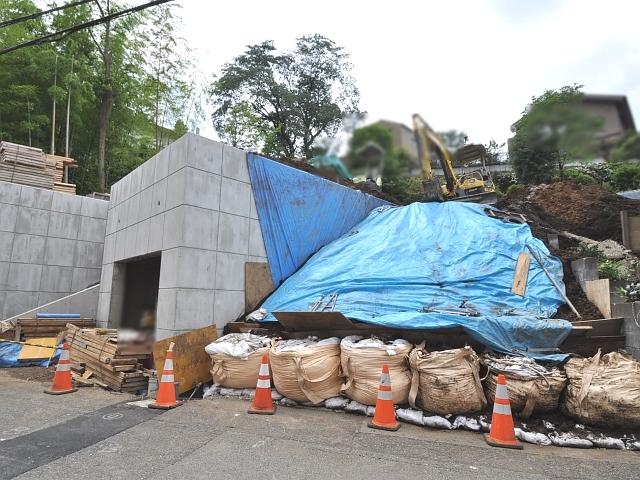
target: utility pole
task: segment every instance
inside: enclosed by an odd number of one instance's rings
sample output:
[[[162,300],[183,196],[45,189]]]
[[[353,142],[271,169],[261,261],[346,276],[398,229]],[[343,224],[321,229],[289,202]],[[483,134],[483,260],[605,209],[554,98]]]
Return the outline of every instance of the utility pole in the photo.
[[[74,62],[74,58],[72,57],[71,71],[69,79],[68,91],[67,108],[66,118],[65,139],[65,157],[69,158],[70,156],[69,146],[70,130],[70,116],[71,94],[71,84],[73,73]],[[66,164],[63,169],[63,182],[68,184],[68,167]]]
[[[54,82],[53,108],[52,111],[52,121],[51,144],[51,154],[54,155],[55,153],[55,136],[56,114],[56,100],[57,78],[57,72],[58,58],[57,53],[55,59]]]

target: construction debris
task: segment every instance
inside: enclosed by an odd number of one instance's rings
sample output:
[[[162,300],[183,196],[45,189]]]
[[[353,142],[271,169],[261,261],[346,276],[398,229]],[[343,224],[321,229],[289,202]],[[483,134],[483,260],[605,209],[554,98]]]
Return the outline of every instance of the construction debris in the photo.
[[[65,318],[20,318],[16,321],[14,330],[9,330],[5,333],[9,334],[13,333],[15,340],[23,340],[42,337],[54,337],[68,329],[66,324],[70,323],[79,328],[91,328],[96,326],[95,319],[88,318],[63,317]]]
[[[79,328],[72,324],[67,324],[66,339],[70,346],[71,359],[76,365],[75,370],[80,373],[92,372],[92,379],[96,384],[105,386],[119,392],[135,392],[147,389],[148,375],[144,372],[142,362],[151,356],[151,351],[148,345],[128,342],[124,343],[118,342],[118,331],[114,329],[88,328]]]

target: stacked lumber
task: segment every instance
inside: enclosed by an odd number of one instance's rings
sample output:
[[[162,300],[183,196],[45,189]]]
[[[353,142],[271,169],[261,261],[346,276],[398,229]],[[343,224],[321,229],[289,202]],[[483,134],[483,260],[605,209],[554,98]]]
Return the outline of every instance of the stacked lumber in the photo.
[[[77,167],[77,163],[72,159],[67,157],[47,154],[45,158],[55,163],[55,167],[53,179],[53,190],[76,195],[76,185],[74,184],[64,182],[64,172],[65,168],[73,168]]]
[[[0,181],[3,181],[27,185],[52,190],[55,167],[55,162],[48,160],[41,149],[34,148],[7,142],[0,142]]]
[[[116,329],[86,328],[79,328],[71,323],[67,325],[66,339],[70,347],[70,357],[73,363],[73,370],[82,374],[83,378],[92,378],[94,383],[121,392],[134,392],[148,388],[148,377],[143,368],[142,361],[150,357],[151,353],[149,346],[129,343],[123,344],[118,342],[118,334]]]
[[[49,337],[54,337],[67,330],[67,323],[72,322],[76,327],[84,328],[95,327],[95,319],[89,318],[19,318],[16,322],[16,326],[13,334],[18,342],[24,338]]]

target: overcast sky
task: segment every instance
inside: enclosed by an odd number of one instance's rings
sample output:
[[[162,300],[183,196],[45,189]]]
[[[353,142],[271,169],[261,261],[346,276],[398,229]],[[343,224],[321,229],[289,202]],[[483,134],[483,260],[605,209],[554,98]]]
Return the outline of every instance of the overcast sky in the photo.
[[[273,39],[277,48],[291,48],[298,36],[315,32],[328,36],[350,54],[356,80],[361,92],[361,108],[369,113],[369,122],[383,118],[410,124],[412,113],[419,112],[437,131],[453,128],[466,131],[471,141],[487,143],[492,137],[501,142],[511,136],[508,126],[516,120],[532,96],[541,94],[545,90],[575,83],[583,84],[585,93],[627,94],[636,122],[640,122],[640,1],[547,0],[389,1],[324,0],[320,2],[251,0],[245,1],[179,0],[184,26],[183,35],[194,50],[199,66],[207,76],[219,71],[223,64],[242,52],[245,46]],[[209,120],[202,133],[213,136]]]

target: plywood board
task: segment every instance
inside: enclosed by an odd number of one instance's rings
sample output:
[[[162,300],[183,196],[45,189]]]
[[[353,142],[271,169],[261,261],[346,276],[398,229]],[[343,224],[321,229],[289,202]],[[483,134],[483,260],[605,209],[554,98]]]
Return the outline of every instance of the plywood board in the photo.
[[[199,383],[210,380],[210,367],[211,361],[209,355],[205,352],[204,347],[213,341],[217,339],[217,330],[215,325],[206,327],[155,342],[153,349],[154,361],[158,377],[162,375],[166,353],[170,343],[174,341],[174,371],[175,381],[179,383],[179,393],[183,393],[193,388]]]
[[[524,298],[528,277],[528,273],[531,260],[531,256],[525,252],[521,252],[518,257],[513,279],[511,292]]]
[[[598,309],[604,318],[611,318],[611,300],[609,279],[601,279],[597,280],[592,280],[583,282],[585,293],[587,297]]]
[[[30,339],[26,339],[18,357],[19,362],[20,361],[43,360],[51,358],[55,353],[56,348],[58,344],[58,339],[55,335],[54,337],[41,337]]]
[[[262,302],[274,289],[268,264],[256,262],[245,262],[245,309],[248,313],[258,308]]]

